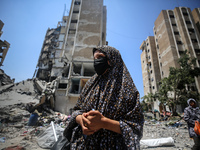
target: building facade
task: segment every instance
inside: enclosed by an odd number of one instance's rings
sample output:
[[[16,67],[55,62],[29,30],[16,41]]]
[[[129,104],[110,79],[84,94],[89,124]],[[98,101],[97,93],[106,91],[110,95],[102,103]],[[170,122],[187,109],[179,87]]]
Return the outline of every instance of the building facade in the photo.
[[[10,48],[10,43],[8,43],[5,39],[4,41],[0,40],[0,68],[2,66],[6,56],[9,48]],[[4,24],[0,19],[0,38],[3,33],[2,29],[4,25]]]
[[[175,68],[179,67],[178,60],[186,49],[192,58],[196,58],[197,68],[200,64],[200,41],[199,22],[200,14],[199,8],[195,9],[191,12],[190,8],[184,7],[177,7],[173,10],[162,10],[155,22],[153,30],[154,30],[154,37],[149,37],[144,41],[140,47],[142,51],[141,58],[142,69],[144,90],[144,95],[147,95],[149,93],[155,93],[158,89],[158,83],[163,77],[168,77],[169,73],[169,67],[175,67]],[[200,93],[200,77],[195,78],[195,87]],[[159,101],[155,102],[153,108],[159,110]],[[155,40],[149,40],[153,38]]]
[[[92,49],[97,46],[106,45],[106,19],[107,11],[105,6],[103,6],[103,0],[72,0],[70,11],[68,16],[63,16],[62,22],[59,22],[57,28],[53,29],[48,29],[45,37],[39,58],[36,71],[34,75],[38,78],[43,80],[50,81],[57,80],[57,88],[55,92],[55,110],[59,111],[68,115],[76,102],[83,87],[89,78],[94,75],[95,72],[93,66],[93,56]]]

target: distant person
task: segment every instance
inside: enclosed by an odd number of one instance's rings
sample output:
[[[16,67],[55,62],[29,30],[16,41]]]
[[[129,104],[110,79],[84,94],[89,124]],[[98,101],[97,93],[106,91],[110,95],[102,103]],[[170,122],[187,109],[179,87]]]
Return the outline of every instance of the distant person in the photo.
[[[184,113],[184,120],[187,122],[188,126],[189,135],[192,139],[193,137],[194,142],[194,146],[193,146],[192,150],[200,150],[200,136],[195,133],[194,131],[195,121],[198,120],[198,121],[200,120],[199,115],[200,117],[200,110],[198,106],[197,108],[196,101],[194,99],[190,98],[187,102],[189,106],[185,108]]]
[[[96,73],[91,79],[89,79],[81,93],[77,103],[74,108],[69,124],[65,130],[64,135],[73,130],[72,135],[70,139],[71,143],[71,149],[89,149],[87,150],[96,149],[96,150],[103,149],[107,150],[110,149],[119,149],[124,150],[129,149],[133,150],[140,149],[140,139],[142,138],[143,130],[143,126],[144,120],[140,104],[139,97],[139,93],[135,86],[131,77],[124,63],[118,50],[112,47],[108,46],[104,46],[102,47],[98,47],[93,49],[94,59],[94,66]]]

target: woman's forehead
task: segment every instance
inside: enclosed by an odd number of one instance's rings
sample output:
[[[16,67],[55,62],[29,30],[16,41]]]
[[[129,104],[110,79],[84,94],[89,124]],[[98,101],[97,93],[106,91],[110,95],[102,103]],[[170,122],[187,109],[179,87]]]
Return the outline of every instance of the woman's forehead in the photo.
[[[94,52],[94,55],[101,55],[105,56],[105,53],[101,52],[103,51],[97,50]]]

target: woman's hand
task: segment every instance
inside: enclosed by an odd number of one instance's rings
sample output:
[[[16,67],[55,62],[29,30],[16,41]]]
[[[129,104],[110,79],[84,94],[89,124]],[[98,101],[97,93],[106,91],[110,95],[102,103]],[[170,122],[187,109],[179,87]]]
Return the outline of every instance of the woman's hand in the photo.
[[[91,130],[95,131],[95,132],[104,127],[103,124],[103,120],[105,117],[98,111],[88,111],[90,112],[86,113],[83,114],[84,118],[83,119],[86,124],[87,122],[87,127]]]
[[[92,111],[94,110],[87,112],[89,113],[84,113],[83,116],[84,116],[83,120],[87,123],[87,127],[91,130],[96,132],[97,131],[102,128],[115,132],[119,134],[121,134],[120,124],[119,121],[113,120],[108,118],[104,116],[98,111]]]
[[[76,122],[82,127],[82,131],[84,135],[90,135],[94,133],[95,131],[88,128],[88,123],[89,125],[90,121],[82,115],[78,115],[76,118]]]

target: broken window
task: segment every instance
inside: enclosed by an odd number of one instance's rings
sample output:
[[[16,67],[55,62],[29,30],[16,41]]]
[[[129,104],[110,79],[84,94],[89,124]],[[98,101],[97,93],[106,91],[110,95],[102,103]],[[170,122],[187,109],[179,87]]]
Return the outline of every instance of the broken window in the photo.
[[[81,71],[82,65],[81,63],[73,63],[73,74],[71,75],[76,76],[80,76],[81,75]]]
[[[71,23],[77,23],[77,20],[71,20]]]
[[[71,83],[70,93],[77,94],[81,93],[79,91],[79,85],[80,79],[73,79],[72,78]]]
[[[70,65],[66,63],[65,62],[64,67],[62,73],[63,78],[64,77],[68,77]]]
[[[59,83],[58,88],[65,89],[67,88],[67,83]]]

